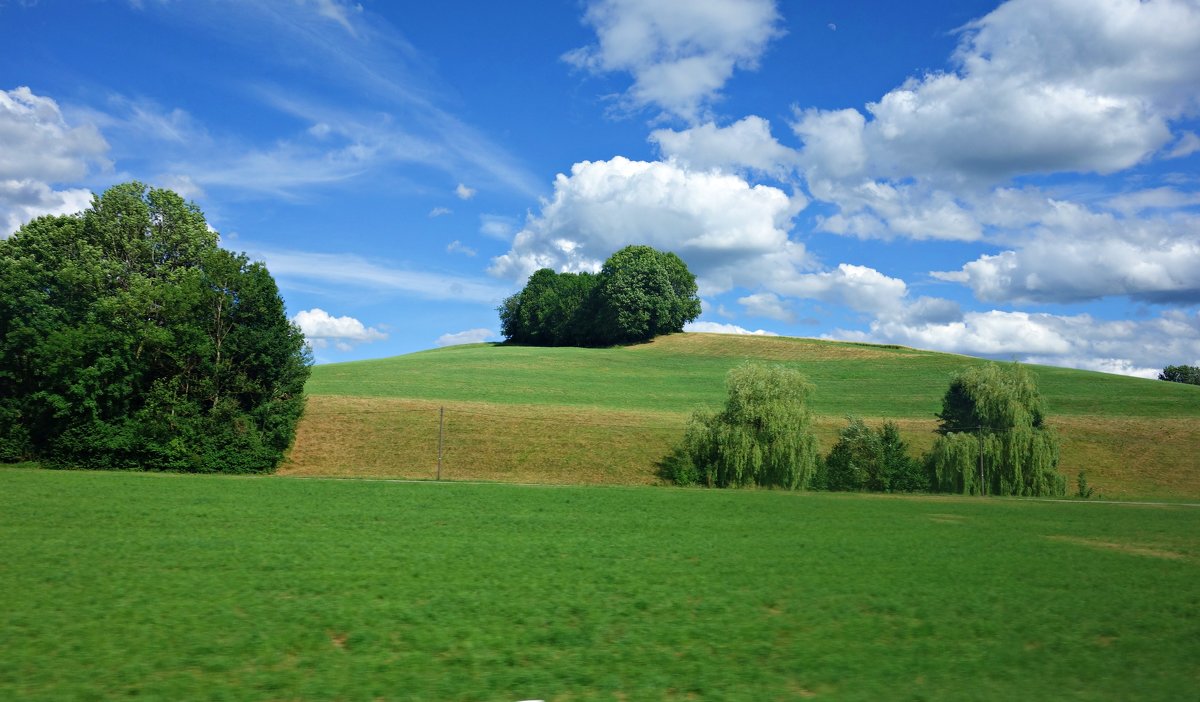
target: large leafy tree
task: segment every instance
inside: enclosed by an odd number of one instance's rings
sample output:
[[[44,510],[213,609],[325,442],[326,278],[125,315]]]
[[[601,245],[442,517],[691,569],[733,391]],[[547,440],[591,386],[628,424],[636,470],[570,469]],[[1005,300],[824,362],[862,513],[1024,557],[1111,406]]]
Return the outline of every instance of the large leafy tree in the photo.
[[[807,488],[819,462],[816,438],[812,431],[812,417],[808,405],[811,388],[800,371],[780,365],[768,365],[747,362],[731,370],[727,377],[727,398],[723,410],[713,414],[698,412],[689,422],[681,448],[673,457],[673,461],[686,460],[696,481],[714,487],[736,487],[753,485],[797,489]]]
[[[521,291],[505,300],[499,309],[502,333],[511,343],[551,346],[599,346],[646,341],[658,335],[682,331],[684,325],[697,317],[701,311],[695,277],[680,258],[672,253],[659,252],[649,246],[628,246],[615,253],[606,261],[598,274],[557,273],[550,269],[541,269],[534,273]]]
[[[628,246],[613,254],[602,266],[597,286],[597,327],[603,337],[612,344],[645,341],[659,335],[680,332],[685,324],[699,316],[701,311],[695,278],[675,253],[658,251],[648,246]]]
[[[1018,363],[1006,366],[991,363],[966,369],[955,375],[944,397],[938,430],[940,435],[927,457],[928,468],[938,489],[951,492],[1014,495],[1065,495],[1065,478],[1058,473],[1059,447],[1057,435],[1045,425],[1045,407],[1032,374]]]
[[[56,465],[109,469],[162,469],[205,472],[259,472],[273,470],[294,437],[310,363],[301,333],[287,319],[277,287],[265,267],[219,247],[200,210],[172,192],[130,183],[111,187],[80,215],[38,218],[0,242],[0,460],[35,458]]]

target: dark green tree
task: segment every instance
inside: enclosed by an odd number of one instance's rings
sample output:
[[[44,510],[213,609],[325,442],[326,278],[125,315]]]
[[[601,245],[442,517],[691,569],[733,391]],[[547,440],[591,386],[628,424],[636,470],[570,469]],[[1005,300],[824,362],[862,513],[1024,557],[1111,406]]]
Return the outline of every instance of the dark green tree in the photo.
[[[1158,380],[1196,385],[1200,385],[1200,367],[1185,365],[1172,365],[1164,368],[1162,372],[1158,374]]]
[[[819,462],[816,438],[812,432],[812,420],[808,405],[811,388],[801,373],[781,365],[767,365],[747,362],[731,370],[727,377],[728,396],[722,411],[712,414],[698,411],[689,422],[681,448],[664,462],[664,469],[681,474],[689,473],[695,481],[711,487],[737,487],[753,485],[797,489],[807,488]]]
[[[908,454],[907,444],[901,438],[898,426],[893,422],[886,422],[877,429],[873,429],[858,418],[850,417],[848,425],[840,431],[839,439],[825,460],[824,469],[824,488],[829,490],[891,492],[929,491],[930,483],[922,465]]]
[[[290,444],[304,403],[303,390],[310,364],[301,332],[287,320],[277,286],[263,265],[219,248],[199,209],[172,192],[130,183],[110,188],[80,215],[36,218],[0,245],[0,460],[38,459],[52,465],[107,469],[155,469],[209,472],[259,472],[273,470]]]
[[[1032,374],[1017,363],[1005,367],[992,363],[966,369],[955,375],[944,397],[938,432],[940,436],[925,460],[937,490],[969,494],[1034,495],[1065,495],[1065,478],[1057,472],[1059,449],[1057,435],[1045,425],[1045,407]]]

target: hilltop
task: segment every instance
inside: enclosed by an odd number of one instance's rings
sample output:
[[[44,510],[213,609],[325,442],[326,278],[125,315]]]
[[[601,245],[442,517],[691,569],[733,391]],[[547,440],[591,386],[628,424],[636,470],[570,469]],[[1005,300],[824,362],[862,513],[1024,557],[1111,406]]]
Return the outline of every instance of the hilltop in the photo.
[[[647,484],[657,482],[654,465],[676,441],[692,411],[721,403],[726,370],[746,358],[781,362],[802,370],[815,386],[813,404],[823,449],[827,451],[849,413],[874,421],[896,420],[917,452],[929,447],[940,401],[952,373],[981,359],[900,347],[780,337],[755,337],[689,333],[664,336],[645,344],[604,349],[522,347],[487,344],[449,347],[391,358],[314,367],[307,389],[310,401],[293,450],[280,474],[431,478],[436,474],[439,409],[445,407],[443,478],[566,483]],[[1072,486],[1080,469],[1105,497],[1200,497],[1200,462],[1193,450],[1200,442],[1200,387],[1062,368],[1031,365],[1049,407],[1051,424],[1062,434],[1062,469]]]

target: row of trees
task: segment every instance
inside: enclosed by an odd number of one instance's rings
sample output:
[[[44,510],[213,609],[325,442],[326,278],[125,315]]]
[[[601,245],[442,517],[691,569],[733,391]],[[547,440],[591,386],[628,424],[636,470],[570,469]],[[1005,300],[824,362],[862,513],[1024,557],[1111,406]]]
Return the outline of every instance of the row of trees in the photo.
[[[302,333],[288,320],[275,282],[263,265],[221,248],[199,209],[169,190],[149,189],[136,181],[110,188],[79,215],[36,218],[0,244],[0,461],[39,460],[49,465],[102,469],[153,469],[199,472],[259,472],[273,470],[292,441],[304,404],[303,389],[311,363]]]
[[[1058,437],[1044,424],[1045,409],[1032,376],[1019,365],[1004,367],[994,364],[968,368],[955,375],[944,397],[937,438],[931,450],[919,460],[910,456],[896,424],[888,422],[874,429],[852,417],[829,454],[822,459],[812,429],[812,417],[808,407],[812,388],[798,371],[783,366],[748,363],[732,369],[727,378],[728,396],[723,410],[714,413],[698,412],[689,422],[683,440],[662,463],[664,476],[681,485],[697,484],[715,487],[764,486],[797,489],[903,492],[929,491],[971,494],[1034,495],[1065,495],[1066,481],[1058,472]]]
[[[509,343],[543,346],[606,346],[647,341],[658,335],[682,331],[684,325],[699,316],[701,309],[695,277],[680,258],[672,253],[660,252],[648,246],[628,246],[618,251],[605,261],[599,273],[559,273],[547,268],[536,270],[522,290],[506,299],[499,308],[502,334]]]

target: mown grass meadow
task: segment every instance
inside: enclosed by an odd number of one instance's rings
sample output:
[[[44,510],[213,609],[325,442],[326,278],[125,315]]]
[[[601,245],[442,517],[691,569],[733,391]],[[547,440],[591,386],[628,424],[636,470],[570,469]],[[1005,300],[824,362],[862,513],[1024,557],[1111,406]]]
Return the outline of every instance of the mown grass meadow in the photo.
[[[1184,699],[1195,694],[1200,674],[1200,508],[1181,506],[604,487],[534,487],[499,484],[406,483],[68,472],[0,469],[0,692],[2,699],[306,699],[569,700]]]

